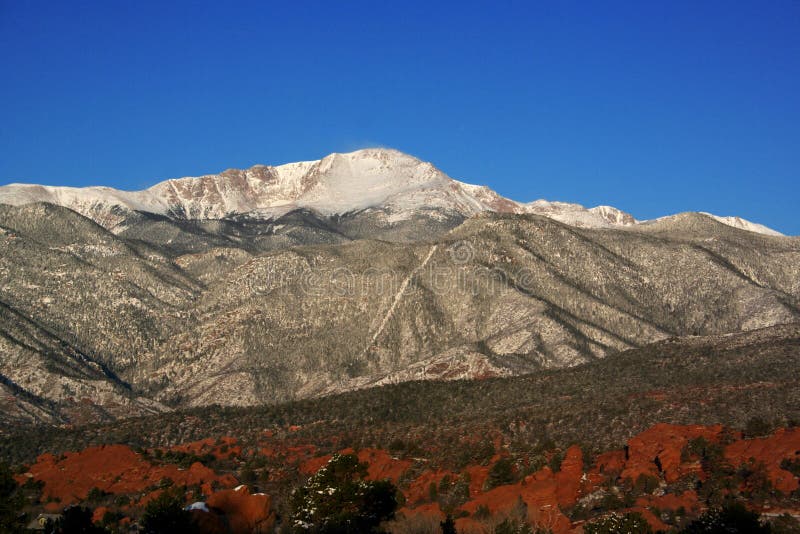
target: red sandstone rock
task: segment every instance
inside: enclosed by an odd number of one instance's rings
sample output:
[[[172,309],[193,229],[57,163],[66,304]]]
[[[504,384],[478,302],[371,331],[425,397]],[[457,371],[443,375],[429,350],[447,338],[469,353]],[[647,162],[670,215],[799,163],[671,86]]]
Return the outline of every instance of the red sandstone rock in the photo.
[[[781,462],[785,459],[800,459],[800,427],[790,429],[779,429],[770,437],[736,441],[725,448],[724,456],[732,465],[737,466],[755,459],[756,464],[763,463],[770,481],[776,489],[788,494],[800,487],[797,478],[791,473],[780,468]]]
[[[559,471],[555,476],[557,488],[557,499],[560,506],[567,506],[576,502],[580,495],[583,475],[583,457],[581,449],[577,445],[573,445],[566,452]]]
[[[206,504],[210,509],[221,511],[227,519],[231,534],[249,534],[255,532],[269,532],[276,519],[270,509],[271,505],[271,498],[267,495],[258,493],[251,494],[246,486],[240,486],[235,489],[218,491],[213,494],[207,499]]]
[[[98,523],[102,520],[105,515],[109,510],[106,506],[98,506],[93,512],[92,520],[94,523]]]
[[[361,449],[357,454],[359,461],[368,463],[368,479],[373,480],[377,480],[388,479],[395,483],[399,480],[401,476],[412,464],[410,460],[395,459],[384,450],[376,449]]]
[[[669,483],[674,482],[681,478],[687,472],[681,469],[681,452],[690,439],[701,437],[713,442],[717,442],[724,428],[720,425],[708,427],[697,425],[690,425],[686,426],[666,424],[658,424],[628,440],[628,457],[625,463],[625,467],[620,476],[633,482],[641,475],[662,477]]]
[[[448,471],[439,470],[432,472],[425,472],[416,479],[405,489],[404,494],[407,502],[411,504],[416,504],[422,502],[428,501],[430,496],[430,488],[432,484],[438,487],[445,476],[449,476],[452,481],[456,480],[458,475]]]
[[[141,492],[147,487],[154,486],[164,479],[171,479],[174,483],[182,485],[209,485],[214,482],[223,487],[229,487],[237,484],[236,479],[230,475],[219,476],[212,470],[197,462],[188,469],[181,469],[174,465],[153,465],[126,446],[120,445],[109,446],[91,447],[79,452],[68,452],[61,460],[50,454],[41,455],[28,470],[33,478],[44,482],[43,494],[45,498],[59,499],[59,508],[84,500],[90,489],[96,487],[111,494],[129,494]]]
[[[659,496],[646,495],[638,498],[636,501],[636,506],[647,508],[657,508],[661,510],[677,510],[683,507],[688,513],[695,513],[699,512],[701,508],[696,491],[688,490],[679,495],[673,494],[667,494]]]

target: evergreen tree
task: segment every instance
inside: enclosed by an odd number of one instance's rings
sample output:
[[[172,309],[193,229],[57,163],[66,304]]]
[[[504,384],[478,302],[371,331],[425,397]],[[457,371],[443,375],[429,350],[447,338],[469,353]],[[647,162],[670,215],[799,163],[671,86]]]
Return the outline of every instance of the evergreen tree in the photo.
[[[685,528],[681,533],[686,534],[735,534],[739,533],[756,534],[771,534],[771,529],[768,524],[762,525],[759,521],[759,514],[747,510],[741,503],[728,503],[720,509],[709,510]]]
[[[355,455],[344,455],[334,454],[330,461],[293,494],[291,500],[293,529],[297,532],[307,532],[331,534],[341,534],[378,532],[380,523],[393,518],[397,505],[395,485],[388,481],[366,481],[367,464],[359,462]]]
[[[94,525],[92,520],[93,514],[92,510],[86,507],[76,506],[69,506],[64,511],[61,517],[53,525],[51,532],[54,534],[109,534],[105,528]]]
[[[172,487],[163,491],[159,496],[148,503],[140,523],[140,527],[145,534],[188,534],[195,531],[190,513],[184,509],[185,499],[184,491],[180,488]]]
[[[455,526],[455,522],[452,516],[448,514],[445,521],[441,522],[440,525],[443,534],[457,534],[456,528]]]
[[[25,516],[20,512],[24,503],[22,494],[18,490],[18,486],[8,466],[4,464],[0,464],[0,532],[7,532],[11,533],[20,532],[23,530]]]

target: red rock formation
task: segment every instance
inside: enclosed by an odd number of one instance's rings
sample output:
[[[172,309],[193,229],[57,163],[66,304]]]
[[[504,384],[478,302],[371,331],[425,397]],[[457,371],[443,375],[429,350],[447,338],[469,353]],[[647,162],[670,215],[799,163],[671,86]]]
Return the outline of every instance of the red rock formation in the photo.
[[[621,450],[617,450],[604,453],[598,456],[592,469],[587,472],[587,490],[590,491],[607,482],[616,480],[622,472],[625,466],[626,456],[625,451]]]
[[[95,523],[99,523],[103,519],[105,515],[110,509],[104,506],[98,506],[93,512],[92,521]]]
[[[84,500],[91,489],[96,487],[105,492],[115,494],[129,494],[142,492],[146,488],[157,485],[164,479],[171,479],[175,484],[186,485],[203,485],[210,490],[211,483],[216,483],[223,487],[229,487],[237,484],[236,479],[230,475],[219,476],[212,470],[196,462],[188,469],[181,469],[174,465],[153,465],[125,445],[109,445],[109,446],[91,447],[79,452],[68,452],[61,459],[49,454],[42,454],[29,469],[29,473],[32,478],[44,482],[43,495],[44,499],[56,499],[58,508]]]
[[[697,425],[686,426],[666,424],[658,424],[628,440],[628,455],[621,478],[635,482],[639,476],[644,475],[659,477],[663,477],[668,483],[675,482],[689,471],[682,469],[681,460],[681,452],[690,439],[701,437],[713,442],[717,442],[724,428],[720,425],[708,427]]]
[[[404,495],[408,503],[413,504],[428,501],[430,496],[430,488],[432,484],[438,487],[445,476],[449,476],[452,481],[456,480],[458,475],[448,471],[438,470],[425,472],[409,484],[408,488],[405,488]]]
[[[779,429],[773,435],[768,437],[736,441],[725,448],[724,456],[734,467],[754,460],[756,464],[763,463],[766,470],[767,477],[775,488],[786,494],[797,490],[800,484],[795,476],[779,467],[783,459],[800,460],[800,427],[791,429]]]
[[[579,486],[582,473],[578,474],[572,469],[560,479],[566,484],[560,489],[558,476],[546,467],[517,484],[500,486],[478,495],[461,507],[472,515],[480,507],[485,507],[494,515],[510,513],[521,500],[527,508],[528,519],[532,525],[551,529],[556,534],[567,532],[571,526],[570,522],[559,509],[559,490],[564,496],[572,494],[576,473]],[[472,522],[459,520],[458,525],[465,530],[474,530],[479,527]],[[575,456],[581,453],[572,450],[571,465],[575,460]]]
[[[357,452],[350,448],[339,451],[340,454],[356,454],[360,462],[364,462],[368,464],[368,472],[367,479],[372,480],[377,480],[388,479],[396,483],[404,472],[412,465],[411,461],[394,458],[385,451],[380,449],[362,449]],[[325,455],[306,460],[301,463],[299,467],[300,472],[309,475],[315,473],[331,459],[332,455]]]
[[[556,475],[557,495],[558,504],[563,507],[575,503],[580,496],[583,476],[583,457],[581,449],[577,445],[573,445],[566,452],[559,471]]]
[[[688,490],[679,495],[673,494],[666,494],[658,496],[646,495],[638,498],[636,501],[637,506],[645,508],[657,508],[660,510],[676,510],[683,508],[689,513],[698,513],[701,508],[696,491]]]
[[[246,486],[240,486],[235,489],[215,492],[207,499],[206,504],[210,509],[221,512],[227,518],[230,534],[249,534],[259,532],[270,532],[275,520],[274,514],[271,510],[271,498],[267,495],[259,493],[251,494]]]
[[[213,454],[217,459],[236,457],[241,456],[242,452],[241,446],[238,445],[238,440],[232,437],[224,436],[218,439],[212,438],[208,438],[175,446],[169,449],[175,451],[196,454],[196,455]]]

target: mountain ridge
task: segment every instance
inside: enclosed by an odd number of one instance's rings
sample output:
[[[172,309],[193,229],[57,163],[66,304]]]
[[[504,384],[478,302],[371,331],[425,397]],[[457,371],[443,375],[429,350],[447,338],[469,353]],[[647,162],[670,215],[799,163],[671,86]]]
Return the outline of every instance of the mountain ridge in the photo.
[[[383,209],[388,224],[404,221],[425,210],[435,217],[451,213],[465,218],[487,210],[503,213],[532,213],[546,216],[574,226],[593,228],[630,226],[650,221],[638,221],[630,214],[611,206],[584,207],[578,204],[541,200],[524,203],[505,198],[486,186],[468,184],[451,178],[433,165],[393,149],[363,149],[347,153],[333,153],[319,160],[305,161],[272,166],[259,164],[246,169],[228,169],[217,174],[169,179],[140,191],[125,191],[103,186],[94,186],[81,188],[15,183],[0,187],[0,204],[19,205],[36,202],[47,202],[73,209],[110,230],[122,223],[131,212],[143,212],[166,216],[178,220],[217,220],[239,215],[266,220],[278,218],[297,209],[308,209],[326,216],[340,215],[366,209]],[[783,235],[763,225],[740,218],[705,214],[727,225],[761,234],[778,236]]]

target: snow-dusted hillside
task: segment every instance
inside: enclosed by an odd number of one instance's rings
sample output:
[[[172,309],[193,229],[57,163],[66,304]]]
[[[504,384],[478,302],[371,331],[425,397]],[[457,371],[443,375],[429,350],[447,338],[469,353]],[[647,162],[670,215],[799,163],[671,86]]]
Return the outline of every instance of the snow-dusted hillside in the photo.
[[[275,218],[298,208],[307,208],[324,215],[343,214],[368,208],[381,208],[389,214],[389,222],[408,219],[421,210],[455,213],[467,217],[483,211],[540,214],[571,225],[585,227],[629,226],[638,223],[631,215],[609,206],[600,206],[589,209],[577,204],[539,200],[529,203],[520,203],[503,197],[486,187],[467,184],[451,178],[431,164],[395,150],[385,149],[366,149],[344,154],[332,154],[320,160],[273,166],[258,165],[246,170],[228,170],[218,174],[167,180],[143,191],[128,192],[105,187],[78,188],[15,184],[0,187],[0,203],[18,205],[36,202],[46,202],[70,208],[109,228],[119,224],[132,211],[150,212],[180,219],[219,219],[236,214],[248,213],[263,218]],[[734,217],[711,216],[719,221],[738,228],[770,235],[781,235],[769,228]]]

